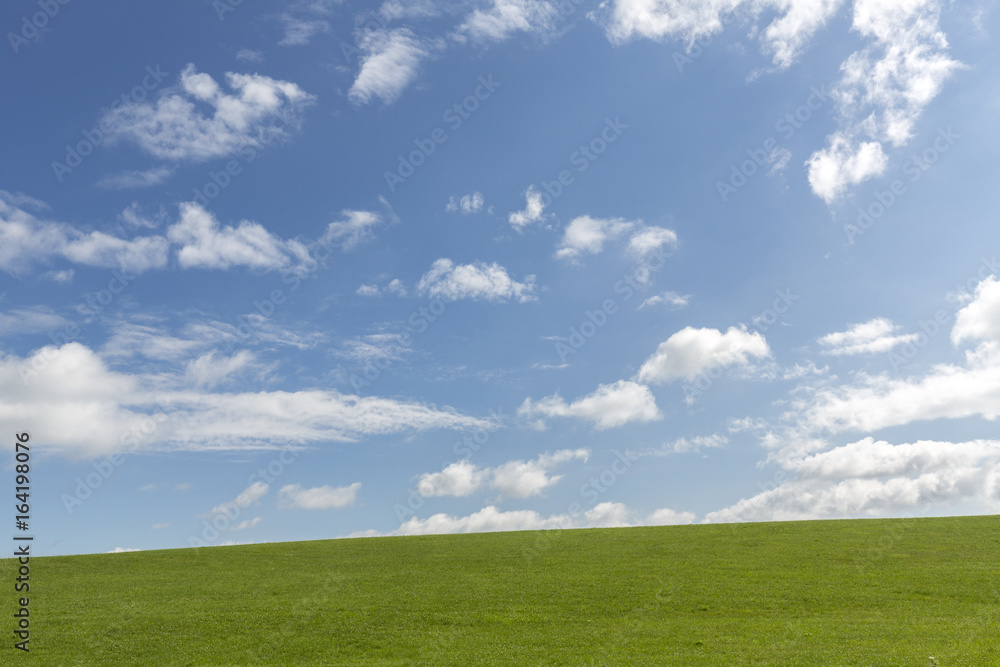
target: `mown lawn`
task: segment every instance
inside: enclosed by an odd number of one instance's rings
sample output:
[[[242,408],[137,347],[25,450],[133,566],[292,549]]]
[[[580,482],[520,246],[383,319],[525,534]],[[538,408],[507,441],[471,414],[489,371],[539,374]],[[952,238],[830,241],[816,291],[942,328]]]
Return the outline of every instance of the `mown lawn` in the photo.
[[[631,528],[339,540],[31,559],[31,655],[13,649],[14,559],[3,560],[5,636],[10,637],[0,649],[1,664],[88,665],[248,665],[253,664],[406,665],[1000,665],[1000,517],[963,517],[937,519],[837,521]]]

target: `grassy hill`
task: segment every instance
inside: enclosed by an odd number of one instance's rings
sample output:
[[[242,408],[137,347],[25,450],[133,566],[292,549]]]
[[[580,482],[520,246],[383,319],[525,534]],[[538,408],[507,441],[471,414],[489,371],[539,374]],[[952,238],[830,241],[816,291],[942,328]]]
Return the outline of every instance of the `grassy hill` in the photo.
[[[13,638],[0,647],[1,664],[90,665],[246,665],[250,664],[487,665],[1000,665],[1000,517],[964,517],[939,519],[836,521],[526,532],[323,541],[31,559],[31,656],[13,649]],[[1,602],[10,635],[15,599],[12,582]],[[2,578],[14,582],[14,560],[4,559]]]

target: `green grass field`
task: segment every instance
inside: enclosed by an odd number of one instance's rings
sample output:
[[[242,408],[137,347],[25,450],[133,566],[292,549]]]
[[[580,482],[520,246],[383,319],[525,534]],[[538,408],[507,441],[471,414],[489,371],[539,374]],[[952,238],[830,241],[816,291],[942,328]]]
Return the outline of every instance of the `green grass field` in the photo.
[[[247,665],[251,664],[490,665],[1000,665],[1000,516],[937,519],[838,521],[606,529],[340,540],[31,559],[31,655],[15,650],[11,637],[0,650],[2,664],[87,665]],[[4,606],[14,611],[14,560],[3,560]],[[7,612],[4,636],[12,637],[12,616]]]

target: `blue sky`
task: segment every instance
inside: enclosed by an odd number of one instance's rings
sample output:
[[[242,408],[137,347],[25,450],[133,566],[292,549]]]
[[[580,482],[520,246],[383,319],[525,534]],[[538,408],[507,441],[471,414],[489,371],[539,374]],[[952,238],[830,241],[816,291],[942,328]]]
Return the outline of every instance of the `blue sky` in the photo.
[[[12,2],[3,7],[0,191],[0,422],[10,439],[7,469],[13,475],[13,433],[31,432],[32,528],[40,555],[375,535],[740,521],[993,513],[1000,504],[1000,237],[994,220],[998,106],[994,3],[632,0],[358,3],[317,0],[269,4],[199,0],[157,4]]]

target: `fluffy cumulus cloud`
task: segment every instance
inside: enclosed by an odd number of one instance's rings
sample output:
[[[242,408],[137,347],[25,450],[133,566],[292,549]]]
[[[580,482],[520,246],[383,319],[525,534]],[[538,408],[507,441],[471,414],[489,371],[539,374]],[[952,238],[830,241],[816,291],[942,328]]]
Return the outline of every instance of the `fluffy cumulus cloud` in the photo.
[[[669,306],[674,309],[684,308],[690,303],[691,295],[682,295],[673,291],[666,291],[661,294],[650,297],[644,300],[638,308],[640,310],[644,308],[665,305]]]
[[[252,484],[239,493],[234,499],[213,507],[209,514],[211,515],[224,514],[230,514],[234,506],[241,509],[245,509],[256,503],[268,493],[270,489],[270,485],[262,481],[257,481]]]
[[[957,345],[966,341],[1000,339],[1000,285],[995,276],[991,275],[978,284],[973,297],[970,302],[958,312],[954,326],[951,333],[951,341]]]
[[[340,219],[330,223],[321,240],[325,245],[334,244],[340,246],[342,250],[349,251],[373,239],[375,229],[386,222],[385,218],[378,213],[369,211],[344,209],[340,215]]]
[[[64,223],[42,220],[0,198],[0,269],[15,275],[27,274],[38,264],[48,264],[60,259],[86,266],[117,269],[134,274],[167,267],[172,253],[181,268],[214,269],[247,268],[260,271],[281,270],[303,270],[315,264],[306,245],[294,239],[281,239],[256,222],[244,220],[237,225],[224,225],[197,202],[180,203],[177,221],[168,226],[164,235],[149,235],[123,238],[100,231],[83,231]],[[386,220],[381,214],[368,211],[344,210],[340,219],[330,223],[317,242],[326,249],[337,248],[347,251],[373,238],[374,230]],[[133,227],[156,227],[160,220],[150,220],[141,215],[134,204],[122,212],[122,220]]]
[[[809,181],[814,192],[829,203],[839,198],[852,186],[883,173],[889,163],[884,144],[897,147],[909,142],[917,119],[959,64],[947,55],[948,41],[939,26],[941,0],[855,0],[851,6],[852,28],[866,43],[840,66],[841,76],[833,94],[839,108],[841,127],[830,135],[827,146],[814,152],[807,163]],[[722,32],[731,18],[754,23],[751,33],[757,35],[779,69],[793,64],[818,30],[827,24],[847,3],[837,0],[612,0],[607,11],[606,30],[611,41],[619,43],[635,38],[683,40],[690,48],[696,40]],[[771,20],[764,28],[757,23],[761,16]]]
[[[814,153],[808,161],[808,178],[813,191],[827,202],[832,202],[845,192],[847,188],[882,173],[888,164],[888,160],[880,143],[875,141],[853,141],[842,133],[831,135],[829,146]]]
[[[202,161],[232,154],[242,147],[260,148],[270,142],[284,138],[301,124],[303,110],[316,99],[293,83],[255,74],[226,73],[226,82],[232,93],[226,92],[210,75],[197,72],[192,63],[181,72],[179,86],[166,92],[155,102],[132,102],[121,105],[108,112],[101,122],[115,128],[109,135],[109,142],[130,141],[148,153],[160,159]],[[208,117],[198,109],[206,104],[214,112]]]
[[[531,510],[502,511],[491,505],[467,516],[457,516],[441,513],[422,519],[413,516],[396,530],[386,534],[373,531],[357,533],[352,536],[399,535],[412,535],[536,530],[653,525],[672,525],[691,524],[696,516],[689,512],[680,512],[667,508],[662,508],[644,516],[619,503],[604,502],[597,505],[587,511],[546,516]]]
[[[945,81],[960,65],[947,55],[947,39],[939,27],[940,2],[936,0],[909,0],[905,2],[889,2],[885,0],[855,0],[852,28],[870,42],[868,47],[851,55],[842,65],[842,77],[834,93],[845,117],[844,126],[830,137],[828,146],[814,153],[808,162],[809,180],[814,192],[830,203],[850,186],[883,172],[887,163],[882,143],[896,147],[904,145],[912,138],[914,126],[924,107],[939,94]]]
[[[551,454],[547,453],[528,461],[521,460],[511,461],[496,467],[480,467],[468,461],[459,461],[451,464],[439,472],[422,474],[417,483],[417,490],[423,497],[444,496],[467,496],[484,488],[496,489],[505,498],[526,498],[540,494],[560,480],[563,475],[551,475],[550,471],[556,466],[576,459],[587,461],[591,453],[587,449],[557,451]]]
[[[193,385],[183,373],[124,374],[110,369],[96,353],[80,343],[42,348],[24,358],[13,355],[0,356],[0,427],[46,432],[46,448],[78,458],[97,456],[114,451],[165,450],[176,451],[271,449],[331,441],[354,442],[373,435],[437,429],[472,429],[491,426],[492,422],[417,402],[342,394],[333,390],[309,389],[296,391],[214,392]]]
[[[659,345],[655,353],[644,362],[637,376],[640,382],[649,383],[669,382],[677,378],[692,379],[714,367],[748,366],[753,358],[763,358],[771,356],[771,352],[763,336],[758,332],[751,333],[742,328],[731,327],[724,333],[716,329],[706,328],[695,328],[689,326],[674,334]]]
[[[482,209],[484,204],[484,196],[478,191],[471,194],[464,195],[458,200],[454,197],[450,198],[446,208],[447,211],[452,212],[460,211],[466,214],[476,213]]]
[[[633,422],[650,422],[663,418],[648,387],[631,381],[620,380],[614,383],[600,386],[592,393],[569,403],[558,394],[544,398],[536,402],[528,398],[519,406],[518,414],[529,419],[537,417],[556,417],[571,418],[592,422],[598,430],[618,427]]]
[[[905,378],[886,373],[874,375],[859,372],[849,381],[838,385],[831,379],[798,387],[779,425],[761,425],[762,443],[770,452],[767,459],[783,467],[760,493],[705,517],[710,521],[805,519],[809,518],[881,516],[912,511],[967,511],[1000,512],[1000,440],[974,440],[966,442],[924,441],[896,444],[873,437],[882,430],[938,420],[976,418],[995,422],[1000,415],[1000,333],[991,327],[995,279],[991,276],[981,281],[956,319],[951,339],[974,342],[975,346],[964,351],[964,364],[941,363]],[[846,433],[862,438],[842,445],[831,442]]]
[[[530,33],[547,33],[553,31],[560,14],[555,3],[544,0],[492,0],[488,7],[477,9],[467,16],[451,37],[462,43],[467,40],[477,42],[500,42],[519,32]]]
[[[261,270],[271,270],[291,267],[294,263],[308,260],[308,253],[304,245],[294,240],[284,241],[273,235],[258,223],[244,220],[238,226],[220,225],[213,215],[196,203],[185,203],[180,206],[180,219],[167,230],[167,238],[179,247],[177,251],[178,262],[182,268],[225,269],[240,266]]]
[[[488,264],[479,261],[472,264],[457,265],[449,259],[443,258],[435,261],[429,271],[422,276],[417,286],[418,291],[430,296],[451,300],[467,299],[500,302],[514,300],[522,302],[534,301],[535,279],[534,275],[525,276],[522,282],[513,279],[504,267],[496,263]]]
[[[525,208],[520,211],[511,212],[508,217],[509,224],[519,231],[523,231],[526,226],[543,221],[545,218],[544,210],[546,205],[543,195],[532,184],[525,193],[526,203]]]
[[[608,219],[593,218],[585,215],[573,219],[565,228],[562,239],[555,254],[556,258],[571,260],[576,259],[582,254],[597,254],[602,251],[606,242],[619,237],[634,228],[637,223],[620,218]]]
[[[311,488],[304,488],[299,484],[284,485],[279,492],[279,507],[286,508],[317,509],[338,509],[352,506],[356,500],[357,494],[361,487],[361,483],[357,482],[350,485],[341,487],[331,487],[327,485]]]
[[[877,318],[870,321],[853,325],[846,331],[833,333],[822,336],[818,340],[824,354],[835,355],[839,356],[880,353],[886,352],[897,346],[912,342],[918,338],[917,334],[892,335],[900,328],[887,319],[883,318]]]
[[[440,43],[419,39],[408,27],[390,30],[378,29],[366,32],[358,42],[362,53],[360,70],[348,93],[349,101],[358,106],[367,104],[377,98],[388,104],[394,102],[418,74],[420,63],[430,57],[441,48]]]
[[[17,275],[22,275],[32,270],[36,264],[48,264],[59,258],[87,266],[119,269],[136,273],[166,266],[169,243],[162,236],[141,236],[130,239],[124,239],[98,231],[81,231],[68,224],[43,220],[12,202],[0,197],[0,270]]]
[[[973,502],[989,511],[1000,511],[1000,440],[979,440],[961,443],[926,441],[894,445],[868,438],[791,462],[786,465],[795,476],[792,480],[766,489],[758,495],[743,499],[731,506],[706,515],[705,522],[732,521],[781,520],[883,516],[934,507],[942,510]]]
[[[627,248],[630,254],[637,258],[641,258],[666,246],[675,247],[677,240],[676,233],[669,229],[656,226],[644,226],[641,221],[628,221],[621,218],[601,219],[585,215],[574,219],[567,225],[555,254],[558,259],[575,261],[585,254],[598,254],[603,251],[606,243],[628,236]]]
[[[673,248],[677,243],[677,235],[673,230],[656,226],[649,226],[641,229],[630,238],[628,244],[628,250],[634,257],[641,258],[666,246]]]

